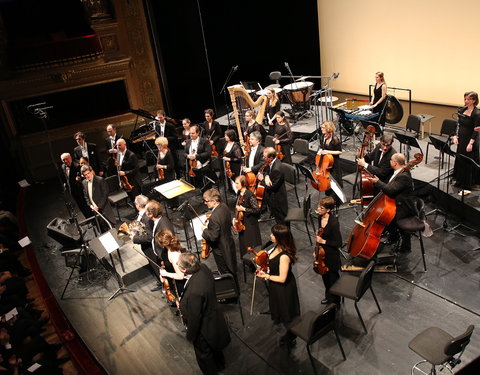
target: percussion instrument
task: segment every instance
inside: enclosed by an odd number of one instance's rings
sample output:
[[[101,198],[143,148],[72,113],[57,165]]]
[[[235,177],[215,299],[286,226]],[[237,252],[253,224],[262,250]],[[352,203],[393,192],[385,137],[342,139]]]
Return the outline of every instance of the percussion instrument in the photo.
[[[256,92],[257,95],[260,96],[265,95],[266,97],[268,90],[268,88],[264,89],[263,89]],[[277,95],[283,91],[283,89],[279,87],[275,88],[273,88],[275,92]]]
[[[300,81],[302,82],[297,82],[286,85],[283,88],[286,92],[290,100],[295,103],[301,103],[308,102],[311,92],[312,92],[314,83],[307,81]]]

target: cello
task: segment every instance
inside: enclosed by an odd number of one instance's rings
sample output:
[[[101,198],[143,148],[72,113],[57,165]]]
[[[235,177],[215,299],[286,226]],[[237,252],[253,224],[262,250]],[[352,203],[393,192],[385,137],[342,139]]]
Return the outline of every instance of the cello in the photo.
[[[330,173],[331,172],[327,171],[333,167],[334,159],[333,155],[329,154],[322,155],[316,154],[316,169],[313,173],[313,178],[314,176],[315,181],[311,180],[312,187],[321,192],[324,191],[329,190],[331,185],[330,180]]]
[[[357,222],[351,233],[347,245],[349,254],[353,257],[359,257],[368,260],[374,256],[380,242],[380,237],[385,227],[389,225],[395,216],[396,212],[396,200],[387,196],[384,192],[380,192],[361,213],[355,222]],[[423,157],[420,153],[414,155],[415,159],[409,162],[403,167],[402,171],[397,174],[395,178],[402,173],[410,170],[422,161]]]

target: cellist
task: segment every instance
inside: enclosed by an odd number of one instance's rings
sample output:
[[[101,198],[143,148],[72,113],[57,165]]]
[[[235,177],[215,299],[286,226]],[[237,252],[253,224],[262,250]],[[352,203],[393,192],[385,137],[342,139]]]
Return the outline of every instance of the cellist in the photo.
[[[316,212],[319,216],[319,232],[317,233],[316,240],[317,244],[321,246],[325,252],[324,265],[329,269],[321,276],[325,287],[325,297],[321,302],[322,304],[335,303],[340,303],[340,297],[330,294],[329,291],[331,287],[340,277],[339,273],[341,266],[340,253],[339,249],[342,244],[342,239],[338,219],[331,212],[335,207],[335,200],[331,197],[326,197],[320,198]],[[316,255],[314,251],[314,258]]]

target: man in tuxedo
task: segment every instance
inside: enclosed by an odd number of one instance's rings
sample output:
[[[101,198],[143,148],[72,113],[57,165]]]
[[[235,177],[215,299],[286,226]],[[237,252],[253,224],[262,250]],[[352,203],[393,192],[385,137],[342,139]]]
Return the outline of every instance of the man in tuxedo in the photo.
[[[180,310],[187,328],[186,337],[188,341],[192,342],[195,351],[197,362],[203,374],[217,374],[225,368],[225,361],[222,351],[230,342],[230,335],[226,322],[222,313],[218,308],[213,274],[205,264],[200,264],[198,257],[192,253],[184,253],[179,256],[178,264],[179,268],[186,275],[190,277],[186,283],[180,304]]]
[[[397,220],[407,217],[413,216],[415,213],[411,211],[409,203],[410,202],[413,190],[413,181],[409,170],[404,171],[405,164],[405,156],[400,153],[396,153],[391,156],[390,163],[393,170],[393,174],[387,182],[383,182],[377,176],[372,179],[376,186],[385,194],[389,197],[395,199],[396,203],[396,212],[395,217],[390,225],[386,229],[390,233],[390,242],[395,242],[398,240],[399,230],[396,224]],[[411,247],[410,234],[401,231],[400,235],[402,240],[399,252],[411,252]]]
[[[372,174],[377,176],[382,182],[387,183],[394,171],[390,164],[391,156],[397,152],[392,148],[393,140],[393,134],[383,134],[379,143],[372,152],[366,154],[364,158],[359,158],[357,161],[358,164]]]
[[[71,195],[77,204],[78,207],[83,214],[86,219],[94,215],[91,210],[85,201],[81,177],[80,165],[72,160],[72,156],[68,153],[64,153],[61,155],[62,165],[61,167],[62,171],[61,175],[64,185],[66,193],[67,192]]]
[[[251,173],[257,174],[260,169],[264,164],[265,162],[263,158],[263,154],[264,148],[261,144],[262,140],[262,136],[260,132],[255,131],[250,134],[249,138],[250,148],[250,152],[246,160],[246,164],[242,169],[244,173],[253,172]]]
[[[285,182],[285,178],[281,167],[282,163],[279,159],[276,158],[276,150],[272,147],[268,147],[264,149],[263,154],[264,161],[269,163],[265,170],[263,175],[259,173],[258,178],[265,187],[266,200],[271,213],[274,217],[277,224],[290,225],[284,220],[288,212],[288,200]]]
[[[134,201],[134,197],[141,194],[142,181],[140,176],[139,169],[138,159],[136,155],[131,151],[127,149],[126,141],[121,137],[117,142],[117,162],[119,166],[119,176],[127,176],[129,184],[133,186],[133,189],[128,193],[132,201]]]
[[[114,212],[108,199],[108,185],[102,177],[96,176],[91,166],[83,166],[81,169],[81,173],[85,179],[83,182],[84,199],[92,211],[96,211],[100,213],[112,224],[116,223]],[[100,226],[103,232],[109,229],[103,219],[99,219]]]
[[[109,124],[106,129],[108,136],[105,140],[105,148],[107,156],[106,163],[106,172],[107,176],[117,175],[117,169],[115,163],[116,158],[116,154],[114,150],[116,149],[116,143],[120,137],[116,132],[116,128],[113,124]]]
[[[98,153],[96,144],[92,143],[87,143],[85,134],[82,132],[77,132],[74,136],[78,146],[74,148],[74,160],[79,163],[81,157],[87,157],[90,165],[98,176],[103,176],[103,170]]]
[[[158,110],[157,113],[155,125],[155,130],[158,136],[167,138],[169,142],[170,148],[172,152],[178,148],[177,143],[178,145],[178,137],[175,125],[171,123],[166,121],[166,115],[164,110]]]
[[[210,178],[212,173],[210,162],[211,156],[211,146],[208,140],[205,138],[200,137],[200,128],[196,125],[190,126],[190,139],[186,142],[184,155],[187,162],[186,169],[187,167],[187,175],[190,168],[189,161],[197,161],[197,166],[193,170],[196,175],[193,180],[193,184],[197,187],[203,187],[203,176],[207,174]],[[215,175],[213,179],[217,179]]]
[[[204,228],[202,236],[211,247],[218,270],[221,274],[226,273],[231,273],[236,279],[237,267],[237,261],[235,244],[232,235],[231,227],[232,225],[232,219],[230,211],[227,205],[220,200],[220,194],[218,190],[212,188],[206,191],[203,195],[203,200],[206,205],[211,211],[211,215]]]

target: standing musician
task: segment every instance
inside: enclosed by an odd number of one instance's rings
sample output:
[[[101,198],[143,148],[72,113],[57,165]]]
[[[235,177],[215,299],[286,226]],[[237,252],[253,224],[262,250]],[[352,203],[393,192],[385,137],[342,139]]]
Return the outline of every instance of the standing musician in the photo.
[[[106,173],[107,177],[115,175],[117,174],[116,164],[115,166],[116,153],[113,151],[116,147],[116,143],[121,137],[117,135],[115,125],[109,124],[106,129],[108,136],[105,140],[105,149],[108,156],[106,162],[105,161]]]
[[[203,137],[207,138],[211,146],[215,146],[218,152],[218,142],[222,135],[221,130],[220,124],[214,120],[214,111],[211,109],[204,110],[205,120],[202,125],[203,131]]]
[[[250,134],[249,140],[250,146],[250,151],[247,156],[245,160],[245,166],[242,167],[242,172],[245,173],[252,172],[256,175],[264,163],[263,154],[264,147],[261,144],[262,136],[260,132],[255,131]]]
[[[293,138],[291,129],[288,120],[287,120],[284,112],[278,111],[275,115],[277,122],[274,126],[274,141],[276,147],[280,146],[281,151],[284,156],[282,162],[292,164],[291,153],[291,145]]]
[[[276,91],[272,88],[267,89],[267,105],[266,110],[267,116],[267,120],[269,127],[269,134],[274,137],[274,126],[276,122],[275,114],[280,111],[281,103]]]
[[[87,204],[84,197],[81,174],[80,170],[81,166],[77,163],[73,161],[71,155],[68,153],[62,153],[61,156],[62,164],[61,168],[63,173],[61,174],[64,185],[65,191],[69,193],[76,202],[78,207],[83,214],[86,219],[94,215]]]
[[[331,287],[340,277],[339,273],[341,266],[340,252],[339,249],[342,244],[342,240],[339,223],[337,217],[330,212],[335,208],[335,200],[331,197],[327,196],[320,199],[316,212],[319,216],[319,232],[322,235],[316,235],[316,242],[324,249],[325,255],[324,262],[326,267],[328,267],[328,271],[321,276],[325,287],[325,297],[321,302],[322,304],[335,303],[340,303],[340,296],[331,295],[329,291]]]
[[[374,177],[372,180],[379,189],[389,197],[396,199],[396,214],[394,219],[390,225],[386,228],[389,233],[389,240],[393,243],[397,241],[399,237],[398,228],[396,224],[397,220],[407,217],[412,216],[413,214],[409,204],[413,190],[413,182],[410,171],[402,171],[406,164],[404,155],[400,153],[394,153],[390,160],[390,164],[394,172],[387,183],[381,181],[378,177]],[[403,232],[400,234],[402,241],[399,250],[401,252],[411,252],[411,247],[410,234]]]
[[[227,177],[233,179],[240,174],[243,154],[242,150],[240,146],[236,141],[236,132],[232,129],[227,129],[225,133],[226,146],[223,152],[223,161],[229,163],[231,172],[233,174],[231,177],[227,175]],[[225,170],[227,169],[226,164],[224,164]]]
[[[182,295],[185,283],[184,274],[177,264],[181,253],[185,250],[181,245],[179,238],[174,235],[169,229],[162,229],[156,234],[155,239],[163,249],[161,255],[162,267],[160,270],[160,274],[162,277],[166,277],[174,281],[175,286],[170,283],[170,287],[173,288],[173,292],[178,299]]]
[[[256,113],[252,110],[247,110],[245,113],[246,126],[245,127],[244,136],[245,138],[249,137],[252,132],[256,131],[260,132],[262,138],[261,140],[261,144],[264,145],[266,136],[267,134],[263,125],[257,123],[254,117]]]
[[[211,147],[210,143],[206,138],[200,137],[200,130],[198,125],[192,125],[190,128],[190,139],[186,141],[185,150],[186,165],[187,175],[188,175],[190,170],[194,172],[195,176],[192,176],[193,184],[197,187],[201,187],[204,175],[211,173],[210,159],[211,157]]]
[[[181,144],[182,148],[184,148],[186,144],[186,143],[190,138],[190,134],[191,120],[188,118],[184,118],[182,121],[183,130],[182,131],[182,137]]]
[[[196,356],[197,362],[203,374],[217,374],[225,368],[225,362],[222,350],[230,343],[230,334],[224,316],[218,307],[215,289],[215,282],[211,271],[205,264],[201,264],[197,256],[192,253],[184,253],[179,256],[178,264],[181,271],[189,278],[185,285],[185,290],[180,303],[180,310],[187,328],[186,338],[193,344]]]
[[[340,156],[342,153],[341,144],[340,140],[334,133],[336,129],[335,125],[333,121],[327,120],[322,123],[321,128],[322,133],[319,142],[319,149],[316,155],[332,155],[334,159],[333,165],[330,172],[337,183],[341,187],[343,187],[342,172],[340,162]],[[335,194],[331,188],[324,193],[328,196],[331,196]]]
[[[88,157],[90,164],[95,172],[99,176],[103,176],[103,170],[100,161],[96,144],[92,143],[87,143],[85,134],[82,132],[78,132],[74,134],[74,138],[77,142],[78,146],[74,148],[74,152],[73,157],[75,161],[79,162],[81,157]]]
[[[267,203],[271,213],[274,217],[277,224],[284,224],[288,225],[284,220],[288,212],[288,199],[285,184],[285,177],[281,167],[282,163],[279,159],[276,158],[276,150],[272,147],[266,147],[263,153],[264,161],[269,164],[265,169],[263,174],[259,173],[257,177],[265,187]]]
[[[133,202],[135,197],[141,193],[142,182],[140,177],[138,159],[136,155],[132,151],[127,149],[126,141],[121,138],[117,141],[117,160],[118,176],[125,176],[128,178],[128,182],[134,187],[128,194]]]
[[[203,200],[206,205],[211,211],[211,215],[204,228],[202,236],[211,247],[218,270],[221,274],[226,273],[231,273],[237,281],[237,262],[235,246],[231,230],[232,220],[230,211],[227,205],[220,201],[220,194],[218,190],[214,189],[208,189],[203,195]]]
[[[391,156],[396,153],[395,149],[392,146],[394,138],[392,134],[383,134],[380,139],[380,143],[378,143],[372,152],[366,154],[364,158],[359,158],[357,161],[358,165],[364,168],[369,172],[377,176],[382,182],[387,183],[392,175],[394,171],[390,163]]]
[[[233,219],[233,225],[234,229],[238,227],[240,217],[239,216],[239,212],[243,219],[241,222],[246,229],[239,231],[238,230],[240,255],[242,258],[247,252],[247,248],[261,245],[262,243],[258,220],[261,210],[257,202],[255,195],[248,189],[246,177],[242,175],[237,177],[235,180],[236,187],[238,191],[237,196],[237,201],[235,211],[235,216]]]
[[[155,130],[158,136],[167,138],[169,141],[169,143],[173,149],[176,149],[177,137],[176,126],[166,120],[166,115],[164,110],[158,110],[157,113],[155,125]]]
[[[158,137],[155,141],[155,145],[157,146],[158,152],[156,167],[158,173],[156,177],[157,177],[162,184],[171,181],[175,179],[175,168],[174,159],[173,155],[168,146],[169,142],[166,137]]]
[[[382,113],[383,110],[386,104],[387,92],[387,85],[385,81],[383,72],[375,72],[375,83],[373,92],[373,96],[370,102],[372,112],[377,113]],[[382,118],[379,118],[377,122],[384,126],[385,120],[385,114],[383,114]]]

